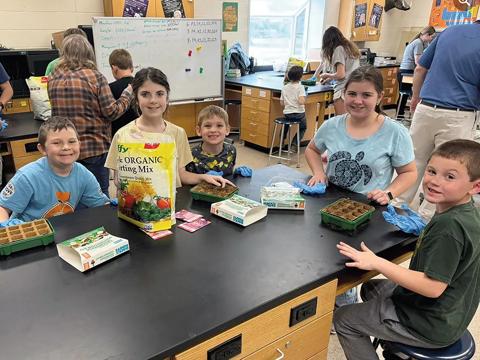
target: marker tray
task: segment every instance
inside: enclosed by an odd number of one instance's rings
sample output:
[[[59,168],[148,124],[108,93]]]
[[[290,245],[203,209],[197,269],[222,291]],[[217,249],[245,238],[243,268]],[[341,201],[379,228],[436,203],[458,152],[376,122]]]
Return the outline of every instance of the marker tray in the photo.
[[[354,231],[371,218],[375,210],[373,206],[346,198],[342,198],[320,210],[322,223],[335,229],[347,231]]]
[[[6,256],[12,253],[23,250],[43,245],[47,245],[53,242],[54,238],[54,231],[49,221],[44,219],[37,220],[3,228],[0,228],[0,255]]]
[[[195,186],[190,190],[192,198],[196,200],[200,200],[212,203],[224,200],[230,197],[234,194],[238,192],[238,188],[232,185],[226,184],[224,188],[205,182],[201,182]]]

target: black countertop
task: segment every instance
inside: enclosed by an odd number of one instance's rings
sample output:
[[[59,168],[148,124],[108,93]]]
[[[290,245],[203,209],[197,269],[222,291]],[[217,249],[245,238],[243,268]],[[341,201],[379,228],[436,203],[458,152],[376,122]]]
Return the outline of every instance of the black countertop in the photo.
[[[270,210],[266,218],[245,228],[209,214],[209,204],[191,200],[188,188],[178,189],[177,210],[185,208],[202,214],[213,223],[193,234],[175,227],[171,236],[158,240],[151,239],[131,224],[117,218],[116,209],[109,206],[83,210],[51,219],[57,243],[102,225],[111,233],[129,239],[131,248],[130,252],[85,273],[80,272],[59,258],[54,245],[27,250],[0,259],[0,347],[3,358],[67,359],[142,359],[154,357],[163,358],[185,350],[225,330],[322,284],[343,272],[345,259],[336,251],[335,244],[341,240],[358,247],[362,239],[375,252],[411,244],[414,240],[384,222],[380,211],[376,211],[369,225],[356,238],[324,228],[320,223],[319,209],[345,195],[362,200],[362,196],[329,187],[327,193],[319,197],[307,197],[305,212]],[[251,179],[235,178],[243,195],[258,199],[260,185],[285,180],[306,179],[306,175],[281,165],[255,171]]]
[[[38,136],[38,131],[43,121],[34,119],[33,112],[28,112],[26,113],[6,114],[2,114],[2,119],[8,121],[8,127],[4,131],[0,132],[0,141],[8,141],[17,140],[34,137]]]
[[[259,88],[271,90],[280,92],[283,87],[284,74],[283,72],[267,71],[250,74],[236,78],[225,78],[225,84],[230,85],[249,86]],[[330,85],[317,85],[313,86],[308,86],[308,94],[313,94],[317,93],[333,91],[333,87]]]

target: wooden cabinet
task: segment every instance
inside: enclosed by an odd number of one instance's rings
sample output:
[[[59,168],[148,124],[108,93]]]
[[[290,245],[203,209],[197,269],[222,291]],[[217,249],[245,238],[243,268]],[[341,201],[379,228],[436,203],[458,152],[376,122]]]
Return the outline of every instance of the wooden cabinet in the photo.
[[[240,336],[241,340],[240,353],[231,359],[239,359],[258,360],[279,358],[283,352],[286,358],[302,360],[315,359],[321,359],[326,360],[330,327],[333,314],[333,309],[336,290],[337,280],[333,280],[319,287],[305,293],[230,329],[174,357],[175,360],[200,360],[207,359],[208,352],[229,341]],[[314,305],[315,313],[310,312],[308,317],[290,327],[291,310],[316,301],[316,305]],[[307,312],[311,310],[303,310]]]
[[[12,99],[6,103],[2,113],[6,114],[21,113],[33,111],[31,110],[30,99],[28,98],[19,98],[17,99]]]
[[[383,79],[384,93],[384,97],[382,101],[382,106],[394,105],[397,103],[398,95],[398,83],[397,74],[400,68],[396,67],[386,67],[384,68],[379,68],[382,74]]]
[[[15,170],[17,170],[23,166],[38,159],[43,156],[38,150],[37,147],[38,140],[36,136],[35,138],[31,138],[19,140],[11,141],[10,144],[11,154],[13,159]]]
[[[346,37],[353,41],[378,41],[381,34],[381,26],[385,11],[384,12],[385,0],[341,0],[340,7],[338,25],[339,28]]]
[[[104,6],[104,12],[105,16],[122,17],[124,12],[125,0],[103,0]],[[146,17],[164,17],[164,14],[162,5],[161,0],[149,0],[147,10]],[[193,0],[183,0],[182,2],[184,8],[186,18],[194,18],[194,4]]]

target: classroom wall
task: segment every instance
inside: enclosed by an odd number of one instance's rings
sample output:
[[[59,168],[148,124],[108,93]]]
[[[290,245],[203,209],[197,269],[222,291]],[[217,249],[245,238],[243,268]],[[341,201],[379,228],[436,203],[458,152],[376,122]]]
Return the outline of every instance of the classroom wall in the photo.
[[[103,1],[98,0],[0,0],[0,44],[10,48],[41,48],[50,47],[51,34],[58,31],[62,31],[70,27],[75,27],[80,24],[87,25],[92,24],[91,16],[103,16]]]

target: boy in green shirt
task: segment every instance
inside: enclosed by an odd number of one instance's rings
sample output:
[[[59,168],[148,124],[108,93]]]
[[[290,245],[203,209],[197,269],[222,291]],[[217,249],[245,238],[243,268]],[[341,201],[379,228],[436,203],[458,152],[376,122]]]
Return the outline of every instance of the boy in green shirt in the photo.
[[[368,270],[374,270],[383,274],[389,280],[372,280],[363,285],[361,293],[364,302],[339,308],[334,315],[335,328],[347,359],[364,360],[379,359],[370,340],[370,336],[385,340],[426,348],[438,348],[447,346],[458,340],[466,330],[478,307],[480,296],[480,213],[473,204],[472,195],[480,192],[480,144],[470,140],[459,140],[443,143],[432,153],[424,175],[423,186],[426,200],[436,205],[436,213],[419,238],[408,270],[377,256],[362,242],[360,251],[342,242],[337,246],[341,254],[351,259],[345,266]]]

